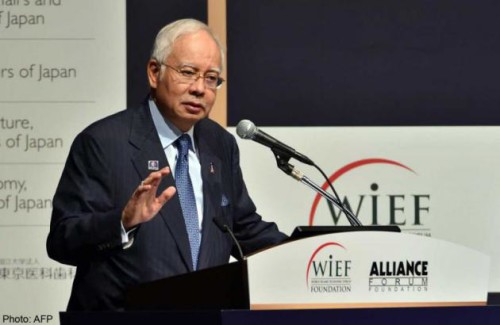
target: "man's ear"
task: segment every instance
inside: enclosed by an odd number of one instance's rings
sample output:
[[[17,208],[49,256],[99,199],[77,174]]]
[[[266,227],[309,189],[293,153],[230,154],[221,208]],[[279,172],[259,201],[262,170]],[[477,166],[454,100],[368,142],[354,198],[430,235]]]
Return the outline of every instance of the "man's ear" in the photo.
[[[150,59],[147,64],[147,74],[150,87],[150,88],[155,89],[157,88],[159,82],[161,69],[161,66],[156,60]]]

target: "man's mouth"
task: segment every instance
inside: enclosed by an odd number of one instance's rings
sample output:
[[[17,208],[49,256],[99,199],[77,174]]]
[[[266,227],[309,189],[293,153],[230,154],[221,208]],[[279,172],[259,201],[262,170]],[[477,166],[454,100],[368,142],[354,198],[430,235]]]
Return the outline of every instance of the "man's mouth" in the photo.
[[[196,102],[183,102],[184,107],[186,108],[189,113],[197,113],[204,110],[204,105],[201,104]]]

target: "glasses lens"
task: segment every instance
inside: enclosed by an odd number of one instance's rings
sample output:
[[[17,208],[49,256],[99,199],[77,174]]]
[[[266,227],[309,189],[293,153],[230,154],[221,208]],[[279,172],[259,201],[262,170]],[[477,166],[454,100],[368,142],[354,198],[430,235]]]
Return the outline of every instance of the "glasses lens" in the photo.
[[[204,77],[205,85],[210,88],[215,88],[218,86],[219,78],[218,74],[214,73],[207,73]]]
[[[205,86],[212,89],[215,89],[220,87],[224,81],[224,79],[220,78],[219,74],[214,72],[208,72],[202,76],[196,69],[189,67],[181,67],[179,70],[171,66],[164,64],[166,66],[177,72],[180,78],[180,82],[185,83],[192,83],[198,80],[198,78],[202,77],[204,81]]]

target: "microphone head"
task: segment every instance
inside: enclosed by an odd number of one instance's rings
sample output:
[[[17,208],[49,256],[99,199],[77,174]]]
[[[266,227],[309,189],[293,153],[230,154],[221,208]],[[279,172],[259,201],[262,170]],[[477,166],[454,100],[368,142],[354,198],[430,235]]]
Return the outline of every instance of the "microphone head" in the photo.
[[[252,139],[254,136],[257,130],[257,128],[253,122],[249,120],[242,120],[238,123],[236,131],[239,137],[243,139]]]

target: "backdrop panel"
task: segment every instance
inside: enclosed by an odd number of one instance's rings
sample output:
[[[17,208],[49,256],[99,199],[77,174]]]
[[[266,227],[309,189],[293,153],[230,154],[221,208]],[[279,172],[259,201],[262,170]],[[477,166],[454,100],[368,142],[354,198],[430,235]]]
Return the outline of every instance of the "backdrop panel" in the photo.
[[[500,55],[500,22],[497,17],[500,10],[500,2],[493,0],[470,1],[466,0],[385,0],[381,1],[361,0],[346,1],[340,0],[242,0],[228,2],[228,89],[229,125],[236,125],[241,118],[250,118],[260,125],[283,126],[299,126],[446,125],[500,125],[500,116],[497,111],[500,104],[500,85],[497,81],[500,69],[497,59]]]
[[[0,315],[2,323],[58,323],[58,311],[66,308],[74,273],[74,268],[56,263],[47,257],[45,243],[48,233],[53,196],[70,146],[77,133],[90,123],[125,106],[125,1],[98,1],[63,0],[45,1],[0,1],[0,293]]]

